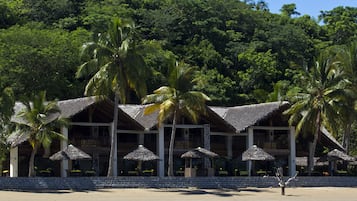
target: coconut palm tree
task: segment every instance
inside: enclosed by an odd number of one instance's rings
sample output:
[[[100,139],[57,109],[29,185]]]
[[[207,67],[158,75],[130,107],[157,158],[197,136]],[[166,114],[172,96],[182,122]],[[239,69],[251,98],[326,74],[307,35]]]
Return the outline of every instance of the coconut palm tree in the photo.
[[[57,138],[64,139],[64,136],[55,130],[63,126],[67,125],[65,119],[60,118],[60,111],[56,101],[46,102],[46,92],[41,92],[34,97],[32,101],[28,102],[23,102],[25,107],[17,116],[22,120],[14,122],[17,124],[15,132],[26,137],[25,137],[32,147],[32,150],[29,162],[29,171],[28,176],[30,177],[35,176],[34,162],[35,156],[38,150],[41,146],[45,149],[48,150],[53,140]],[[17,144],[14,141],[13,144]]]
[[[142,97],[146,95],[146,85],[145,80],[148,72],[143,58],[138,51],[140,50],[135,41],[135,25],[132,21],[115,18],[105,34],[99,34],[98,41],[85,43],[82,48],[82,55],[87,58],[87,61],[78,68],[76,75],[78,77],[91,76],[85,88],[85,95],[110,95],[114,94],[114,106],[113,129],[111,137],[111,148],[109,162],[108,172],[107,176],[113,176],[113,171],[114,149],[114,136],[116,132],[118,117],[118,105],[119,99],[124,105],[128,100],[130,90],[134,90],[139,97]]]
[[[158,121],[160,125],[169,118],[172,117],[172,127],[169,146],[168,173],[168,176],[173,176],[173,157],[174,143],[176,131],[176,125],[180,116],[184,116],[190,118],[196,124],[200,115],[206,113],[206,102],[211,99],[203,93],[191,90],[195,81],[193,77],[195,69],[182,62],[170,67],[168,78],[168,86],[163,86],[155,90],[153,94],[147,95],[143,100],[143,104],[154,103],[145,108],[144,114],[149,114],[159,110]]]
[[[346,95],[345,99],[341,104],[341,108],[340,113],[342,117],[342,123],[344,132],[342,141],[342,145],[345,149],[347,154],[349,153],[350,147],[349,148],[352,129],[352,125],[357,118],[357,101],[356,103],[357,97],[357,41],[347,46],[345,45],[341,46],[337,46],[332,49],[333,55],[335,55],[336,62],[342,67],[345,72],[346,77],[351,81],[351,85],[346,91]]]
[[[285,114],[291,115],[289,121],[290,124],[296,124],[296,134],[305,133],[312,133],[312,141],[311,148],[309,151],[309,166],[308,170],[310,174],[313,169],[313,158],[315,154],[316,146],[318,139],[319,139],[321,126],[327,127],[330,131],[335,132],[337,128],[336,127],[338,120],[338,104],[343,96],[344,89],[348,83],[343,73],[336,65],[330,57],[329,59],[325,54],[320,56],[315,64],[305,75],[302,79],[304,85],[301,92],[294,95],[290,100],[294,103],[289,109],[285,111]]]

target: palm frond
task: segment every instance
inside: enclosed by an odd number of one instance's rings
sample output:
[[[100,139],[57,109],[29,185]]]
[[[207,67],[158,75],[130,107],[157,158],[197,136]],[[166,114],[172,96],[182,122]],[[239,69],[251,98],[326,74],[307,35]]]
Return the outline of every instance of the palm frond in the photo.
[[[144,111],[144,115],[148,115],[153,113],[159,110],[160,108],[160,104],[153,104],[151,105],[150,105],[146,107],[145,107]]]

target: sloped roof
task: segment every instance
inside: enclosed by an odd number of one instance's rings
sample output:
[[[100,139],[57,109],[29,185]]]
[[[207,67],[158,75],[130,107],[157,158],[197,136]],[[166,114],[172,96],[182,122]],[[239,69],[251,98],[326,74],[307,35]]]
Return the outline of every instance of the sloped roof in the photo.
[[[325,127],[321,127],[321,131],[322,135],[321,136],[321,140],[322,144],[324,144],[330,148],[341,150],[345,151],[344,150],[344,149],[342,145],[331,135]]]
[[[145,129],[149,129],[153,128],[157,123],[158,125],[157,115],[158,117],[158,112],[154,112],[154,113],[148,115],[144,115],[144,110],[146,106],[144,105],[132,105],[126,104],[124,105],[119,105],[119,107],[122,111],[126,113],[133,119],[142,125]]]
[[[119,108],[127,114],[132,118],[138,122],[144,127],[148,130],[153,129],[158,123],[158,111],[155,112],[151,114],[145,115],[144,112],[145,108],[149,105],[132,105],[127,104],[123,105],[119,105]],[[235,130],[230,124],[223,119],[214,111],[209,107],[207,109],[207,116],[205,119],[211,123],[209,124],[217,124],[222,127],[220,128],[224,131],[230,132],[234,132]]]
[[[60,117],[65,118],[71,118],[81,112],[97,104],[101,104],[96,112],[100,112],[103,116],[105,114],[106,118],[111,118],[110,122],[112,119],[113,113],[112,109],[114,105],[112,101],[107,98],[98,96],[92,96],[90,97],[85,97],[66,100],[58,101],[57,103],[59,108],[61,112]],[[25,123],[24,119],[17,115],[26,106],[20,102],[16,102],[14,108],[14,114],[11,118],[11,122]],[[131,118],[130,114],[127,113],[127,111],[122,111],[119,106],[119,115],[122,117],[118,120],[121,121],[130,122],[134,124],[136,129],[143,130],[143,126]],[[58,118],[58,113],[53,115],[57,115]]]
[[[232,107],[209,107],[235,128],[237,132],[243,131],[250,126],[254,125],[261,120],[267,117],[274,112],[281,110],[282,107],[288,106],[289,102],[272,102],[268,103],[265,103],[248,105]]]
[[[97,97],[91,96],[93,97],[85,97],[81,98],[58,101],[58,106],[61,111],[61,117],[65,118],[69,118],[78,113],[82,111],[89,106],[94,104],[99,100]],[[18,115],[25,107],[25,105],[24,104],[20,102],[16,102],[14,106],[14,114],[11,118],[12,123],[13,122],[22,123],[26,123],[26,121]]]

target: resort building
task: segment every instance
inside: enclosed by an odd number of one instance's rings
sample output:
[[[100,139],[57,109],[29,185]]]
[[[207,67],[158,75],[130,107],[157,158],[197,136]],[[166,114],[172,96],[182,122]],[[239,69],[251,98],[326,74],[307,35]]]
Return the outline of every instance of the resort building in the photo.
[[[161,177],[165,177],[167,172],[168,150],[172,126],[170,118],[159,126],[157,119],[158,113],[144,115],[145,105],[119,105],[117,128],[113,128],[113,102],[107,99],[99,99],[94,96],[75,99],[59,101],[58,104],[61,111],[61,116],[70,120],[69,126],[61,128],[61,132],[68,140],[56,140],[52,143],[50,153],[41,149],[34,160],[39,176],[49,176],[66,177],[76,173],[84,175],[106,176],[108,167],[110,148],[110,135],[114,134],[115,140],[114,167],[114,176],[132,176],[144,174]],[[184,176],[185,159],[180,158],[182,154],[194,148],[201,147],[220,155],[209,164],[206,160],[193,160],[192,165],[197,171],[197,176],[239,176],[261,174],[269,174],[273,172],[275,167],[283,167],[286,175],[292,175],[296,172],[296,156],[308,156],[309,145],[308,140],[302,136],[295,137],[295,127],[288,124],[288,117],[282,113],[289,107],[289,102],[273,102],[268,103],[231,107],[215,107],[207,106],[207,115],[202,115],[198,123],[194,124],[187,118],[183,117],[178,120],[174,148],[174,172],[176,176]],[[11,177],[28,176],[28,161],[30,157],[31,147],[24,136],[12,135],[8,140],[19,142],[11,149],[9,159],[4,166],[9,168]],[[122,159],[126,154],[136,149],[138,145],[142,145],[159,156],[159,160],[143,162],[142,167],[146,172],[137,172],[137,162]],[[68,160],[52,161],[47,157],[66,148],[70,143],[91,156],[91,160],[80,160],[72,161]],[[247,162],[242,160],[242,153],[253,145],[256,145],[275,157],[274,161]],[[321,151],[325,148],[343,150],[342,146],[324,129],[316,150]],[[15,104],[15,114],[19,112],[24,106],[20,103]],[[21,121],[20,117],[13,115],[12,122]],[[214,173],[208,173],[206,168],[214,168]],[[74,169],[78,172],[70,172]]]

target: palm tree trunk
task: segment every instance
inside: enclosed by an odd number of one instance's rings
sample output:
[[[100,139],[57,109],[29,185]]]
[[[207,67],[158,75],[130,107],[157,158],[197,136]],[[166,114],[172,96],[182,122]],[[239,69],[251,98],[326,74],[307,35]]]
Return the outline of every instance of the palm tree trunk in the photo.
[[[312,175],[311,174],[314,169],[314,159],[316,147],[319,136],[320,129],[321,125],[321,114],[319,111],[316,118],[316,124],[314,136],[313,141],[311,146],[312,146],[309,153],[309,160],[308,175]]]
[[[346,125],[343,137],[343,140],[342,144],[343,148],[345,148],[346,153],[349,154],[349,146],[350,142],[351,130],[352,124],[350,120],[349,123]]]
[[[172,130],[170,140],[169,150],[168,169],[168,176],[174,176],[173,171],[173,155],[175,139],[176,128],[177,114],[176,116],[177,111],[175,109],[173,117]]]
[[[29,162],[29,172],[28,177],[32,177],[36,176],[35,171],[35,167],[34,163],[35,159],[35,156],[37,152],[38,146],[35,144],[32,150]]]
[[[114,160],[114,154],[116,150],[115,149],[115,137],[117,129],[118,115],[118,108],[119,98],[117,94],[115,94],[114,103],[113,120],[113,128],[111,129],[110,142],[111,145],[110,150],[109,164],[108,168],[107,177],[113,176],[113,166],[115,161]]]

